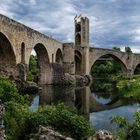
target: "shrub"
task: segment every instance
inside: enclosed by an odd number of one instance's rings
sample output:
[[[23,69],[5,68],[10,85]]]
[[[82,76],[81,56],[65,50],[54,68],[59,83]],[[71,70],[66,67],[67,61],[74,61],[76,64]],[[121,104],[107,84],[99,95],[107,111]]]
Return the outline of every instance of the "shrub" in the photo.
[[[30,134],[39,132],[38,131],[39,125],[41,125],[46,126],[44,127],[50,126],[55,130],[65,135],[70,136],[76,139],[81,140],[85,140],[95,132],[90,126],[88,121],[83,117],[82,116],[78,116],[76,112],[72,110],[70,111],[62,104],[60,104],[56,106],[47,106],[39,107],[38,110],[34,111],[35,112],[30,112],[28,106],[23,105],[13,102],[8,102],[6,103],[5,104],[6,112],[4,118],[4,123],[6,127],[6,131],[7,137],[8,140],[29,139]]]
[[[88,138],[90,136],[95,132],[90,126],[88,121],[83,117],[82,116],[78,116],[75,112],[71,111],[68,111],[66,107],[62,104],[60,104],[55,107],[56,106],[47,106],[41,107],[36,111],[31,113],[30,117],[27,119],[28,129],[29,130],[30,128],[31,132],[36,132],[38,129],[39,125],[48,126],[50,126],[61,133],[65,135],[70,136],[76,139],[80,140],[84,140]]]
[[[25,136],[26,124],[25,122],[29,115],[29,107],[26,105],[22,105],[18,103],[16,103],[12,101],[8,102],[6,102],[5,105],[5,109],[6,111],[4,115],[4,123],[6,131],[7,139],[10,140],[16,140],[20,139],[20,140],[24,139]]]
[[[111,120],[111,122],[113,122],[117,123],[120,128],[119,132],[118,130],[118,135],[128,140],[139,140],[140,136],[140,110],[139,110],[135,113],[134,118],[135,118],[133,123],[131,124],[127,122],[129,121],[125,120],[127,119],[121,116],[113,116]]]
[[[19,94],[15,84],[11,81],[7,79],[5,79],[2,77],[0,77],[0,98],[3,103],[5,102],[12,101],[17,102],[22,104],[29,103],[29,96],[27,95],[22,96]]]
[[[134,116],[135,116],[135,120],[133,124],[132,124],[128,130],[128,134],[127,139],[130,140],[138,140],[140,137],[140,110],[136,112]]]
[[[137,75],[134,76],[130,78],[132,79],[128,78],[121,80],[117,83],[117,87],[118,87],[120,93],[125,97],[135,97],[136,98],[140,96],[139,94],[140,88],[140,76],[139,75],[135,76]]]

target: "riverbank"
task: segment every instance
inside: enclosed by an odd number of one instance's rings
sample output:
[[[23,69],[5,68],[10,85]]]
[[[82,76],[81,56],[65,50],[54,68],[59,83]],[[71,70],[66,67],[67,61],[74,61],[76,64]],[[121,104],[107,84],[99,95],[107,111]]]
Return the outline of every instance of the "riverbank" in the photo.
[[[138,98],[140,97],[140,75],[132,75],[134,76],[130,76],[118,81],[117,83],[117,87],[120,94],[121,94],[125,97],[129,97]]]
[[[22,138],[27,139],[31,136],[31,134],[35,133],[39,130],[39,125],[41,125],[45,127],[51,126],[56,131],[58,131],[64,135],[73,137],[74,138],[78,140],[87,140],[88,137],[92,136],[95,132],[95,130],[91,128],[91,127],[87,121],[82,117],[78,115],[76,110],[72,108],[70,110],[60,103],[58,106],[48,106],[39,107],[36,111],[32,112],[30,111],[29,106],[29,100],[28,96],[21,96],[18,92],[14,84],[10,81],[2,78],[1,80],[0,78],[1,90],[0,96],[2,100],[2,101],[5,105],[6,111],[4,119],[5,124],[6,128],[6,132],[8,140],[13,140],[11,139],[17,140]],[[105,132],[101,131],[101,135]],[[125,133],[129,132],[130,135],[130,131],[125,131],[127,132]],[[137,123],[137,120],[135,120],[135,123]],[[136,128],[136,130],[139,129],[140,128]]]

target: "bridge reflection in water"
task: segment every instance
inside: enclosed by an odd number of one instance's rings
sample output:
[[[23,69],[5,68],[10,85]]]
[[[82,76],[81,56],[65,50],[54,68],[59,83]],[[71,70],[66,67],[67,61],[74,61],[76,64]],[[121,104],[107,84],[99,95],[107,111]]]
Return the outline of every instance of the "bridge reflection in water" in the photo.
[[[78,109],[78,113],[89,119],[92,125],[98,129],[107,129],[112,130],[114,126],[110,127],[110,122],[109,118],[113,115],[123,115],[129,119],[130,120],[132,120],[133,113],[139,108],[140,108],[140,98],[139,100],[135,100],[131,98],[127,98],[121,97],[115,95],[115,97],[109,97],[103,100],[103,97],[100,96],[100,97],[95,94],[96,93],[91,93],[90,87],[86,86],[87,87],[75,87],[77,88],[69,87],[65,87],[46,85],[42,85],[42,90],[38,94],[34,96],[33,101],[31,106],[31,110],[36,108],[40,105],[48,104],[51,105],[51,104],[56,105],[63,102],[64,104],[70,108],[74,107],[74,106]]]

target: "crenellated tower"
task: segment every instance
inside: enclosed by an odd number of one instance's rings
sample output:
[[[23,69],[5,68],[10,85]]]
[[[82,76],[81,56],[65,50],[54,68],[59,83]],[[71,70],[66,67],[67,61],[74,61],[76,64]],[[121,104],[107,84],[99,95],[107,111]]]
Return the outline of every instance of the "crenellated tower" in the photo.
[[[86,17],[82,17],[81,15],[79,16],[75,16],[74,21],[75,19],[75,46],[78,50],[79,47],[89,47],[89,19]]]

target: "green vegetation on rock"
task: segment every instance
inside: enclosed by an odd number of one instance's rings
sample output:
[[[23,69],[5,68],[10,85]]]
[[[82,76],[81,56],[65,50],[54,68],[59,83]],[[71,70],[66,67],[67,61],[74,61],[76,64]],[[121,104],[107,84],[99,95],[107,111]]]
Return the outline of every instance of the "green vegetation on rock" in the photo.
[[[35,111],[30,111],[28,101],[29,101],[28,96],[23,96],[18,93],[16,86],[14,83],[8,80],[1,77],[0,80],[0,97],[2,101],[2,102],[5,106],[4,122],[7,138],[7,140],[24,140],[29,139],[30,135],[37,132],[40,124],[46,127],[52,127],[52,129],[56,130],[65,135],[68,136],[81,140],[85,140],[92,135],[95,131],[90,125],[88,121],[83,117],[78,115],[76,110],[75,109],[69,110],[67,108],[64,104],[60,104],[56,106],[50,106],[48,105],[40,107]]]
[[[113,116],[111,119],[111,123],[116,123],[119,127],[120,129],[118,130],[118,134],[121,138],[129,140],[139,140],[140,136],[140,110],[139,110],[135,112],[134,117],[134,122],[131,124],[129,123],[127,119],[121,116]]]
[[[29,97],[30,96],[26,95],[23,96],[19,94],[15,84],[11,81],[2,77],[0,77],[0,98],[2,102],[2,103],[10,101],[12,101],[22,104],[28,104],[29,102]]]

